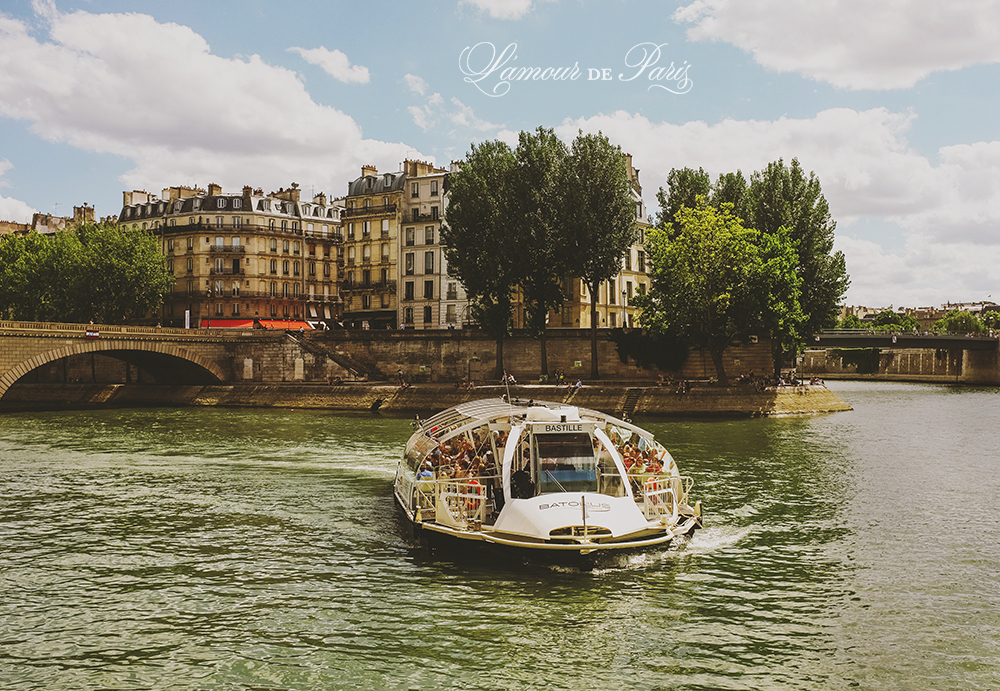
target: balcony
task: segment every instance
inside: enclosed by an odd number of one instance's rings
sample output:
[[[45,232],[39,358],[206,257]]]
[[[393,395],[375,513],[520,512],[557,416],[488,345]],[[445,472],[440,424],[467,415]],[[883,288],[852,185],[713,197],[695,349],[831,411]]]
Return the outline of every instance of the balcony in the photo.
[[[225,267],[221,268],[215,267],[210,269],[210,275],[245,275],[245,269],[241,268],[237,269],[230,267]]]
[[[359,281],[349,281],[345,280],[340,283],[340,289],[343,291],[382,292],[396,293],[396,280],[391,280],[366,283]]]
[[[382,205],[356,208],[348,208],[343,210],[342,218],[347,218],[371,215],[381,215],[395,213],[397,208],[397,204]]]
[[[210,248],[210,252],[217,253],[245,253],[245,246],[241,245],[235,245],[231,246],[223,245],[212,245]]]

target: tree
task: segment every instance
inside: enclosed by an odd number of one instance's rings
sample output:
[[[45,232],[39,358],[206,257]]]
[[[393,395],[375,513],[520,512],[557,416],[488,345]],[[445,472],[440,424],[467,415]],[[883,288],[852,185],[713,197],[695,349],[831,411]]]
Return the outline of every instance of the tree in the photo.
[[[833,252],[835,223],[832,219],[818,179],[812,172],[807,177],[796,158],[787,166],[779,159],[751,176],[747,199],[746,224],[764,233],[776,233],[782,226],[791,229],[791,238],[795,241],[798,260],[796,270],[802,281],[801,307],[806,319],[803,329],[807,333],[814,333],[835,325],[840,302],[850,283],[843,253]]]
[[[863,329],[867,327],[858,316],[851,314],[839,320],[836,326],[839,329]]]
[[[522,269],[519,282],[526,309],[525,327],[532,336],[541,340],[540,374],[547,373],[546,329],[549,312],[562,306],[564,300],[562,285],[565,268],[558,235],[559,191],[557,176],[568,155],[567,148],[552,130],[540,127],[533,133],[521,132],[515,153],[516,163],[511,182],[512,200],[515,216],[512,220],[519,225],[523,238],[520,265]]]
[[[118,324],[141,319],[160,306],[163,294],[173,285],[174,277],[168,272],[156,239],[143,230],[110,224],[90,223],[48,236],[31,233],[22,237],[6,236],[0,240],[0,314],[7,313],[15,319],[82,322],[92,320],[103,323]]]
[[[671,228],[675,231],[679,229],[676,219],[677,212],[686,207],[691,208],[695,206],[696,201],[699,196],[709,198],[711,194],[711,181],[709,175],[701,167],[696,171],[691,168],[686,167],[681,169],[671,169],[667,177],[667,189],[660,187],[657,196],[661,211],[658,218],[657,227],[662,229]]]
[[[724,349],[735,343],[744,341],[755,331],[764,330],[781,340],[795,338],[801,318],[798,302],[800,280],[794,271],[796,254],[787,230],[768,236],[744,227],[728,203],[717,209],[700,196],[695,207],[682,207],[675,218],[676,232],[658,228],[647,235],[652,280],[650,292],[640,298],[643,314],[643,324],[661,333],[679,329],[692,345],[708,350],[720,383],[728,384],[723,358]]]
[[[520,277],[523,230],[515,221],[511,183],[517,160],[509,146],[499,141],[488,141],[478,145],[473,145],[460,170],[450,176],[449,203],[441,232],[449,272],[461,281],[470,300],[472,316],[481,327],[497,341],[497,377],[504,372],[503,342],[511,327],[511,297]]]
[[[901,314],[888,310],[882,310],[872,321],[872,325],[876,327],[875,331],[895,331],[899,332],[904,331],[912,331],[919,328],[919,322],[913,317],[909,315]]]
[[[949,333],[976,334],[981,334],[985,332],[986,328],[977,316],[967,311],[949,310],[944,317],[936,322],[934,327],[935,331],[943,331]]]
[[[560,232],[560,253],[565,257],[567,270],[571,275],[580,277],[589,290],[591,310],[591,378],[599,379],[597,343],[598,312],[597,305],[600,284],[620,273],[624,255],[636,238],[636,214],[626,160],[619,147],[614,145],[602,133],[585,135],[581,132],[573,142],[559,176],[559,187],[561,191]]]

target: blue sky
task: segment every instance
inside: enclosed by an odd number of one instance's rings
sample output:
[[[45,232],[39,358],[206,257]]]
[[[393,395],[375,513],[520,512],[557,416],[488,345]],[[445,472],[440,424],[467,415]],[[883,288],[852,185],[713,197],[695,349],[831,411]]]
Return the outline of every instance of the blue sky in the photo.
[[[796,158],[819,177],[837,223],[837,248],[845,252],[852,281],[847,304],[927,306],[1000,297],[1000,119],[995,114],[1000,83],[1000,3],[976,1],[760,0],[751,3],[732,0],[457,0],[434,2],[234,2],[71,0],[4,0],[0,5],[0,219],[25,221],[34,210],[69,215],[73,206],[87,201],[103,216],[119,212],[123,190],[217,183],[232,191],[246,184],[270,191],[297,182],[306,191],[342,197],[364,163],[395,171],[406,156],[444,164],[464,156],[473,142],[497,138],[513,141],[520,130],[551,126],[568,141],[579,131],[602,131],[634,157],[650,212],[658,211],[655,196],[671,167],[703,167],[714,176],[740,168],[746,176],[773,160]],[[537,68],[576,79],[504,80],[504,68]],[[494,55],[508,60],[491,73]]]

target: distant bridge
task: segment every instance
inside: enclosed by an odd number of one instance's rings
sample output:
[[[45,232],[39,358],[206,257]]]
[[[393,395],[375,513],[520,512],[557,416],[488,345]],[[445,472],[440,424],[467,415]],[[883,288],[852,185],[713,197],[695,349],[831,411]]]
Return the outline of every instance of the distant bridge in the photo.
[[[993,336],[977,336],[905,334],[872,333],[866,330],[856,329],[839,329],[819,333],[813,336],[812,347],[825,348],[897,348],[981,351],[997,351],[1000,338]]]

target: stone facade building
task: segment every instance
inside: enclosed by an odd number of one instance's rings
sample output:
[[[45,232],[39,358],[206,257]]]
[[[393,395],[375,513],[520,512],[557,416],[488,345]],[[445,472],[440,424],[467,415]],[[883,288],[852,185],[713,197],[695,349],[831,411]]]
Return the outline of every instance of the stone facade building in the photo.
[[[213,320],[334,320],[338,317],[337,274],[337,252],[342,241],[341,220],[342,207],[318,193],[311,201],[301,201],[301,191],[295,184],[267,195],[246,185],[240,193],[224,193],[220,185],[210,184],[207,190],[185,187],[164,188],[161,198],[144,191],[125,192],[119,222],[148,230],[159,239],[168,267],[177,279],[173,291],[165,296],[158,320],[165,326],[208,325]]]

